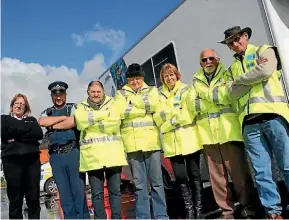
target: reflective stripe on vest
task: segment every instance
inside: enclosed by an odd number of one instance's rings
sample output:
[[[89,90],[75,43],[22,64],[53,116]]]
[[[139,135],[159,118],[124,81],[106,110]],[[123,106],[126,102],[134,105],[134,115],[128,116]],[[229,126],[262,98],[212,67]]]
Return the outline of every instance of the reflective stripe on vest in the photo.
[[[218,103],[219,103],[218,95],[219,91],[219,87],[218,86],[214,88],[213,91],[213,102]]]
[[[164,123],[166,120],[166,113],[165,115],[164,111],[162,111],[159,113],[162,120]]]
[[[176,128],[170,131],[164,133],[162,134],[167,134],[168,133],[177,131],[181,129],[184,129],[195,126],[196,125],[196,121],[195,119],[192,123],[187,125],[181,126],[178,124],[177,123]]]
[[[124,92],[126,91],[122,89],[121,88],[120,93],[125,97],[126,92]]]
[[[125,118],[128,118],[131,111],[133,107],[130,103],[126,109],[124,114]]]
[[[143,98],[145,105],[145,109],[146,111],[150,111],[150,103],[148,99],[148,95],[145,95],[144,100]],[[129,117],[129,114],[132,109],[133,106],[129,105],[126,110],[125,113],[125,117]],[[126,90],[122,89],[121,88],[120,93],[123,94],[121,95],[125,97],[126,93]],[[148,93],[150,93],[150,91],[154,88],[152,87],[148,87]],[[141,91],[145,89],[147,88],[145,88],[141,90],[139,91]]]
[[[182,95],[189,89],[189,86],[186,86],[180,90],[180,100],[182,99]],[[166,120],[166,113],[165,115],[164,111],[162,111],[159,113],[162,120],[164,123]],[[160,91],[160,96],[161,94],[164,98],[165,96],[165,99],[168,99],[168,97],[164,94],[161,92]],[[175,94],[176,96],[176,93]]]
[[[148,99],[148,94],[145,94],[144,101],[145,105],[145,109],[146,111],[150,111],[150,103]],[[148,93],[150,93],[153,88],[153,87],[150,86],[148,89]]]
[[[102,120],[98,122],[98,126],[100,131],[104,133],[105,133],[105,128],[103,123]]]
[[[263,90],[264,96],[265,97],[250,97],[248,103],[247,103],[243,106],[242,107],[244,111],[245,106],[249,104],[260,103],[274,103],[278,102],[287,103],[285,96],[272,96],[270,89],[269,82],[267,81],[263,82],[262,83]]]
[[[89,125],[93,125],[94,123],[94,116],[93,111],[88,111],[88,121]]]
[[[112,136],[108,136],[96,138],[92,138],[85,140],[81,140],[80,142],[80,146],[86,145],[88,144],[99,143],[108,142],[117,141],[121,141],[121,136],[117,136],[116,135]]]
[[[121,126],[121,130],[122,129],[130,127],[136,127],[134,128],[139,127],[145,127],[152,126],[156,126],[155,122],[145,122],[139,121],[141,122],[132,122],[126,123]]]
[[[201,120],[205,118],[209,118],[209,119],[213,118],[217,118],[220,117],[221,114],[232,113],[236,113],[236,111],[234,109],[230,108],[223,108],[225,109],[221,109],[220,112],[211,113],[207,113],[203,114],[197,116],[197,121]]]

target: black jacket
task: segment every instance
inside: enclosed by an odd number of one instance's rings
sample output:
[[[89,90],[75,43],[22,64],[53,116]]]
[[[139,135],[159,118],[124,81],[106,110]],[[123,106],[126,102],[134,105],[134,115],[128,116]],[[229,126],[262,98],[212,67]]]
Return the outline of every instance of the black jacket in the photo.
[[[37,120],[31,116],[19,120],[9,115],[1,115],[1,159],[8,157],[15,156],[20,156],[35,153],[39,153],[39,140],[43,139],[43,134],[42,130],[38,124]]]

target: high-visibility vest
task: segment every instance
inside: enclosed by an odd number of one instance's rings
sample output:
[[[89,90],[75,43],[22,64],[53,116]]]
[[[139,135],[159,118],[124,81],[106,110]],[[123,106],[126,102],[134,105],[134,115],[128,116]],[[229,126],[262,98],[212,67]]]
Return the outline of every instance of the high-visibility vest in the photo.
[[[222,144],[231,141],[243,141],[241,133],[241,127],[238,119],[238,115],[232,105],[229,97],[228,86],[226,85],[228,78],[226,70],[222,63],[219,63],[217,70],[210,84],[209,84],[202,68],[194,74],[192,85],[187,96],[187,103],[188,107],[191,111],[198,112],[197,119],[198,130],[199,130],[201,141],[203,145]]]
[[[122,124],[121,127],[121,134],[125,149],[127,153],[139,151],[152,151],[161,149],[161,145],[159,131],[153,119],[153,113],[155,112],[157,104],[159,103],[159,93],[155,87],[150,87],[144,83],[142,87],[136,92],[127,85],[124,86],[121,90],[117,91],[116,98],[117,104],[118,102],[117,108],[121,109]]]
[[[127,164],[124,148],[120,133],[120,127],[121,121],[119,112],[115,101],[112,97],[106,96],[104,103],[100,106],[99,110],[95,110],[90,106],[86,100],[77,105],[75,112],[75,118],[77,126],[77,129],[81,131],[80,138],[80,170],[81,172],[100,169],[107,167],[123,166]]]
[[[196,114],[188,110],[186,103],[186,98],[188,91],[189,86],[179,81],[177,81],[173,90],[169,91],[167,87],[164,84],[160,92],[161,101],[157,107],[156,114],[155,112],[153,116],[156,123],[160,128],[162,134],[163,140],[163,148],[165,157],[170,157],[178,155],[187,155],[195,152],[202,149],[198,130],[195,118]]]
[[[288,105],[282,85],[280,80],[281,74],[281,63],[277,49],[278,48],[268,45],[264,45],[260,47],[250,44],[248,44],[245,53],[244,57],[242,61],[236,57],[230,68],[228,70],[234,80],[239,76],[252,70],[258,65],[257,61],[268,48],[274,49],[278,62],[277,69],[271,76],[269,79],[259,83],[253,85],[249,92],[245,95],[238,99],[238,105],[239,119],[241,124],[242,124],[245,116],[256,113],[274,113],[279,115],[285,118],[289,123],[289,109]]]

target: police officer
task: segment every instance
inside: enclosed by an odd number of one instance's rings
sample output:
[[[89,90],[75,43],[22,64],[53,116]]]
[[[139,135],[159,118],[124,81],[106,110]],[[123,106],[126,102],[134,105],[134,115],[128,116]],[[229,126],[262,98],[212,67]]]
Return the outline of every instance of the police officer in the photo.
[[[54,178],[56,182],[60,196],[60,201],[63,211],[65,220],[69,218],[78,219],[89,218],[88,210],[86,206],[84,188],[84,184],[80,177],[79,168],[79,152],[78,135],[75,128],[72,127],[68,129],[62,129],[65,125],[66,121],[74,114],[75,108],[75,103],[66,103],[67,90],[68,86],[65,82],[57,81],[50,84],[47,88],[51,91],[51,95],[53,106],[43,111],[40,117],[39,122],[40,126],[47,128],[47,134],[50,158],[50,162]]]

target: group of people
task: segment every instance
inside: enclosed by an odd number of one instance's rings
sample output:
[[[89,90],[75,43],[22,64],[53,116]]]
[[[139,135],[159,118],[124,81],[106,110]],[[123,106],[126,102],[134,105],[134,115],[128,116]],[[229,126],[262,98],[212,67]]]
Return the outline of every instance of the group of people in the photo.
[[[85,176],[87,172],[91,191],[91,197],[94,210],[94,218],[107,219],[104,204],[104,184],[106,180],[113,219],[121,219],[121,192],[120,188],[122,166],[129,165],[132,174],[136,199],[136,219],[151,219],[149,192],[150,187],[153,216],[157,219],[168,219],[161,167],[161,149],[170,160],[185,206],[187,219],[202,219],[202,191],[200,175],[200,153],[204,154],[208,167],[210,180],[215,200],[222,211],[221,219],[233,219],[236,210],[235,203],[240,202],[241,212],[244,218],[254,218],[257,214],[252,205],[252,194],[254,186],[248,167],[246,151],[254,169],[255,181],[261,203],[268,219],[281,219],[282,207],[277,186],[272,177],[271,162],[274,154],[289,191],[289,107],[280,81],[282,64],[276,47],[268,45],[258,47],[249,43],[252,32],[251,28],[242,28],[236,26],[224,31],[225,39],[220,42],[235,52],[233,64],[227,69],[222,63],[214,49],[204,49],[200,55],[200,70],[195,73],[190,87],[181,81],[181,72],[173,65],[168,63],[163,66],[160,73],[162,86],[160,91],[144,82],[145,72],[138,63],[129,64],[126,74],[127,84],[118,91],[114,98],[105,94],[103,84],[99,81],[93,81],[88,84],[87,91],[88,98],[79,104],[66,103],[68,84],[59,81],[49,84],[53,106],[44,110],[38,121],[29,115],[31,110],[25,95],[19,94],[14,97],[10,106],[10,114],[1,116],[1,143],[3,167],[7,185],[7,192],[10,203],[9,218],[22,218],[22,205],[24,195],[27,202],[29,218],[40,218],[39,191],[40,169],[38,141],[42,139],[42,131],[40,127],[45,127],[48,140],[51,167],[60,195],[60,201],[65,218],[88,219],[89,215],[85,195]],[[229,183],[229,176],[232,181],[237,197],[232,192]]]

